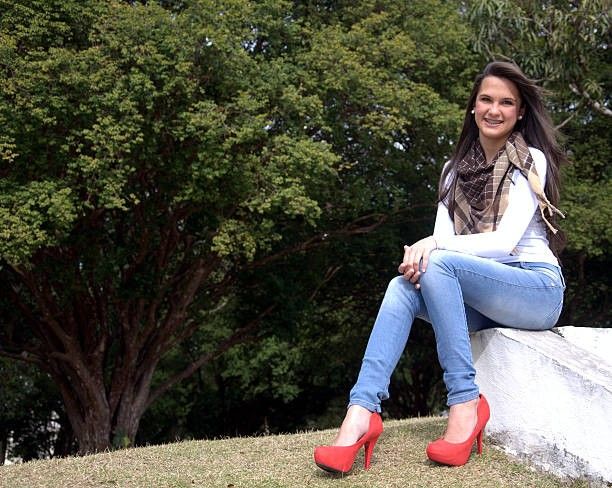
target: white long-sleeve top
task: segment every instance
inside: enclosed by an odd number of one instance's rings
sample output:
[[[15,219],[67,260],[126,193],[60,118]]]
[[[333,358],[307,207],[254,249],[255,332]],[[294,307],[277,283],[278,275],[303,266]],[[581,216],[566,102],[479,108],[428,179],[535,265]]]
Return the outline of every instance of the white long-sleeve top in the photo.
[[[456,235],[453,222],[444,203],[439,202],[433,235],[439,249],[445,249],[488,258],[504,263],[521,261],[526,262],[544,262],[558,266],[558,261],[550,249],[546,233],[546,226],[541,216],[536,196],[531,189],[527,179],[515,168],[510,187],[508,205],[495,231],[465,235]],[[545,183],[547,164],[545,156],[540,150],[529,147],[530,152],[543,187]]]

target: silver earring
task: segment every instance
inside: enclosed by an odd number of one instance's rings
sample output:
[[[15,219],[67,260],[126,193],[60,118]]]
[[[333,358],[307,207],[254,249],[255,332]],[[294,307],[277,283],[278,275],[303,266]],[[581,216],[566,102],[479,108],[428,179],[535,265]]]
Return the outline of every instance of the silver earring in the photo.
[[[518,119],[518,120],[522,120],[523,116],[519,116]]]
[[[471,114],[474,114],[475,112],[475,111],[473,108],[471,111]]]

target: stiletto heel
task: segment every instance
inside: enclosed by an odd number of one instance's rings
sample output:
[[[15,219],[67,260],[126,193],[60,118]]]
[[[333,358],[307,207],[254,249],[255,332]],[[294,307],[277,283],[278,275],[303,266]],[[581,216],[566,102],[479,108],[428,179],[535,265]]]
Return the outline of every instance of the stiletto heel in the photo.
[[[366,443],[365,446],[364,465],[364,469],[366,470],[370,468],[371,460],[374,449],[375,446],[378,439],[378,437],[377,437],[371,441]]]
[[[466,441],[459,443],[450,443],[442,438],[430,443],[427,447],[427,455],[430,460],[443,464],[457,466],[466,464],[469,459],[472,448],[476,439],[477,443],[477,450],[478,454],[482,454],[482,438],[484,429],[490,417],[490,410],[488,402],[484,396],[480,394],[477,409],[477,421],[473,431]]]
[[[348,446],[319,446],[315,448],[314,455],[315,463],[322,469],[330,472],[347,474],[350,471],[354,463],[356,457],[362,446],[365,450],[364,459],[364,465],[365,469],[369,469],[374,448],[377,441],[383,430],[382,420],[379,414],[375,412],[370,417],[368,430],[355,444]]]

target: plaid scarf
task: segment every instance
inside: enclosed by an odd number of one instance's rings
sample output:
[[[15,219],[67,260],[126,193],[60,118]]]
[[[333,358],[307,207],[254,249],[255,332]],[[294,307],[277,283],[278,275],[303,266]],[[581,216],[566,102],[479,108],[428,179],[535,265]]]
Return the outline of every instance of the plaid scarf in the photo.
[[[544,192],[532,157],[521,133],[515,131],[508,139],[505,145],[497,154],[490,163],[487,162],[482,148],[477,138],[463,159],[456,164],[458,174],[455,191],[454,227],[457,235],[495,231],[508,205],[510,187],[513,170],[516,168],[527,178],[531,188],[537,198],[541,215],[545,223],[554,235],[557,231],[546,217],[545,212],[550,216],[556,213],[563,217],[562,213],[550,203]]]

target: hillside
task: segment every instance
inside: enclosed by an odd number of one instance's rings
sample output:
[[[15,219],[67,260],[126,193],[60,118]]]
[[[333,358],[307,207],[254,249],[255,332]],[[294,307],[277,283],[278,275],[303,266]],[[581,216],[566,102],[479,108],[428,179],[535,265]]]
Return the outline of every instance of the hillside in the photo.
[[[420,487],[472,487],[477,488],[524,487],[587,487],[588,483],[582,481],[566,482],[534,470],[513,460],[486,442],[483,456],[474,455],[466,466],[458,468],[438,466],[428,461],[424,451],[428,441],[438,436],[443,430],[444,422],[436,417],[385,422],[385,431],[376,447],[372,467],[368,472],[363,470],[363,453],[358,457],[352,472],[343,477],[326,473],[317,468],[312,459],[313,446],[331,441],[334,434],[331,430],[287,435],[184,442],[104,453],[85,457],[33,462],[20,465],[0,467],[0,488],[7,488],[192,488],[196,487],[225,488],[286,488],[361,487],[365,488]]]

